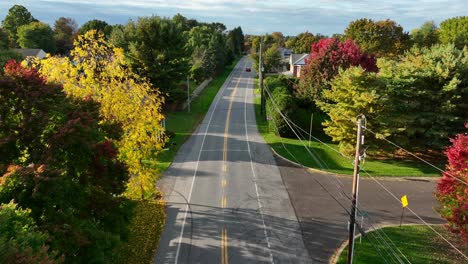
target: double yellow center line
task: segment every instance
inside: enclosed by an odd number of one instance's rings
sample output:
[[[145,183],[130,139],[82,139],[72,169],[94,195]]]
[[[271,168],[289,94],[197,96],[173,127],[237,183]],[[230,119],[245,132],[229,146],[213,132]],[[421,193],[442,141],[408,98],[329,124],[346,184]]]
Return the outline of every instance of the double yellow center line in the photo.
[[[240,82],[241,76],[239,76],[233,91],[230,97],[230,101],[227,113],[224,134],[223,158],[223,171],[226,172],[227,170],[227,149],[228,141],[229,125],[231,113],[235,95]],[[228,264],[228,239],[227,230],[224,226],[222,230],[221,241],[221,264]],[[222,209],[227,207],[227,198],[225,192],[225,188],[227,185],[227,181],[224,177],[222,180],[223,197],[222,198],[221,205]],[[245,63],[244,67],[245,69],[245,65],[248,63]]]
[[[227,234],[227,230],[224,228],[223,227],[222,234],[222,239],[221,243],[222,247],[222,255],[221,260],[222,258],[221,264],[228,264],[228,245]]]

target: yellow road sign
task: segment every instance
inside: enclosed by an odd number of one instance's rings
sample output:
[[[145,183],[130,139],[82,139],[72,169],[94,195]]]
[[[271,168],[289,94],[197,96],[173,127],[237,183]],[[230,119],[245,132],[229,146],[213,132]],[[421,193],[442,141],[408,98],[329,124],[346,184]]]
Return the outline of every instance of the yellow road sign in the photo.
[[[407,195],[403,195],[401,198],[402,206],[404,208],[408,206],[408,202]]]

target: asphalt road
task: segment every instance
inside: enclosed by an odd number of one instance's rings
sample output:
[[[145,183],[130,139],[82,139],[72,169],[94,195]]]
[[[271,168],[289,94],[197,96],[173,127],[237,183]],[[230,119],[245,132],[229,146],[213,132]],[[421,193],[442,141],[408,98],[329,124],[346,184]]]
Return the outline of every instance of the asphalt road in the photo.
[[[309,171],[277,156],[277,163],[290,196],[302,228],[305,244],[314,263],[328,263],[335,252],[348,237],[347,224],[349,220],[350,201],[352,185],[352,177],[338,176]],[[362,226],[365,231],[385,225],[399,225],[402,209],[401,204],[384,189],[381,184],[398,198],[407,194],[410,208],[428,224],[440,224],[444,222],[433,209],[438,206],[434,197],[435,185],[435,180],[412,178],[401,178],[397,179],[385,178],[376,178],[379,183],[369,178],[361,177],[359,191],[360,210],[365,212],[362,217],[358,217],[359,222],[363,220]],[[402,224],[424,224],[421,220],[406,209]],[[368,238],[374,243],[382,243],[382,240],[373,236]],[[382,258],[391,258],[385,251]],[[386,240],[388,244],[394,241]],[[396,247],[400,247],[397,242]]]
[[[196,131],[181,148],[173,163],[158,184],[162,190],[167,204],[167,218],[154,263],[240,263],[308,263],[312,262],[304,245],[299,224],[275,160],[269,148],[258,133],[256,125],[253,102],[253,72],[245,72],[245,67],[252,67],[248,58],[242,58],[218,93],[205,118]]]

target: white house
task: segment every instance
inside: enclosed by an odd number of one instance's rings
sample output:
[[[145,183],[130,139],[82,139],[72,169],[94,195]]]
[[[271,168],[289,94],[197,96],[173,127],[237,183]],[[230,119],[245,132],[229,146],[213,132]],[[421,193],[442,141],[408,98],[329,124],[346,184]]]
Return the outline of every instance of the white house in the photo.
[[[302,68],[306,65],[306,61],[309,57],[309,54],[303,53],[305,54],[291,54],[289,59],[290,69],[292,76],[296,77],[300,77],[301,72]]]
[[[46,57],[46,52],[41,49],[13,49],[13,51],[18,53],[22,55],[24,59],[28,57],[36,57],[42,59]]]

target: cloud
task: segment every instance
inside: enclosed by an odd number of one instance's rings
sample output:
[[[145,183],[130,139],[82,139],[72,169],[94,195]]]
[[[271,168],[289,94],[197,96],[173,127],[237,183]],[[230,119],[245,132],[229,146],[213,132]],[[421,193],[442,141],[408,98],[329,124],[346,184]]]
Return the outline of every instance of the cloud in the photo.
[[[311,32],[327,34],[342,33],[350,21],[364,17],[375,19],[393,19],[403,26],[408,31],[421,25],[424,21],[431,20],[439,22],[454,16],[466,15],[468,10],[463,0],[415,0],[411,1],[403,0],[363,0],[359,1],[351,0],[293,0],[289,1],[271,0],[181,0],[78,0],[21,0],[16,3],[26,6],[38,19],[52,24],[57,17],[68,16],[75,18],[80,24],[95,18],[105,20],[111,23],[125,23],[129,19],[149,15],[172,16],[179,12],[184,16],[207,22],[222,22],[230,28],[240,25],[244,32],[258,34],[275,31],[281,31],[286,35],[294,35],[307,30]],[[13,4],[0,1],[0,18],[5,16],[7,11]]]

